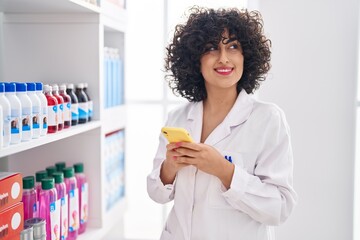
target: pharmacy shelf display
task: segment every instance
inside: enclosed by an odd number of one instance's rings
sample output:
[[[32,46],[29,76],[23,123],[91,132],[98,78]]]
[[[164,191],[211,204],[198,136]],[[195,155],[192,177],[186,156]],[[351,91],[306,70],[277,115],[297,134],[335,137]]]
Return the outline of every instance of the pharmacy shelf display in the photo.
[[[114,203],[110,210],[107,204],[106,195],[108,190],[106,172],[106,158],[109,147],[107,143],[111,134],[116,133],[118,138],[114,142],[123,144],[124,140],[119,132],[126,130],[126,108],[124,104],[105,108],[105,94],[106,84],[104,64],[104,47],[117,49],[121,59],[125,59],[126,10],[118,8],[105,0],[101,1],[101,7],[81,0],[1,0],[0,5],[0,45],[2,47],[0,53],[0,82],[41,82],[49,84],[60,83],[88,83],[88,92],[93,102],[93,118],[91,122],[75,126],[65,130],[26,142],[0,149],[0,171],[21,172],[23,176],[31,175],[57,162],[64,161],[69,165],[83,161],[89,184],[89,218],[87,231],[77,239],[102,239],[114,224],[118,224],[126,205],[124,197]]]

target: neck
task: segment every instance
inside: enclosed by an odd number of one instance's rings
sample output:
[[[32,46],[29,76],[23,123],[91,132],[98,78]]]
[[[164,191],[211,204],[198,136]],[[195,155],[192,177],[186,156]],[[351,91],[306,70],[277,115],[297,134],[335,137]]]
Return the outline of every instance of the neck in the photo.
[[[215,95],[210,92],[208,92],[207,97],[204,101],[204,108],[206,108],[210,111],[212,112],[227,111],[233,106],[236,100],[238,95],[235,88],[235,91],[225,91],[221,92],[217,91]]]

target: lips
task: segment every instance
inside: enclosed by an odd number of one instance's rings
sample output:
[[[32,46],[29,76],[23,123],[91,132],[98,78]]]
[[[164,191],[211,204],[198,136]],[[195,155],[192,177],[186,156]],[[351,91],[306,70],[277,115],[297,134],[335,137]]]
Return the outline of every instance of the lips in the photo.
[[[219,74],[224,75],[228,75],[232,73],[233,69],[234,68],[227,67],[224,67],[220,68],[215,68],[214,70]]]

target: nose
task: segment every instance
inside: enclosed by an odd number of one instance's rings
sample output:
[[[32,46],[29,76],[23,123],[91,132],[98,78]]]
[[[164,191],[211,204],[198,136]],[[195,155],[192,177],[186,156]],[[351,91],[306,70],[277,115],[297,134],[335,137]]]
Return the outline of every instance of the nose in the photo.
[[[227,54],[226,49],[222,48],[220,48],[219,55],[219,63],[220,63],[224,64],[229,63],[229,59]]]

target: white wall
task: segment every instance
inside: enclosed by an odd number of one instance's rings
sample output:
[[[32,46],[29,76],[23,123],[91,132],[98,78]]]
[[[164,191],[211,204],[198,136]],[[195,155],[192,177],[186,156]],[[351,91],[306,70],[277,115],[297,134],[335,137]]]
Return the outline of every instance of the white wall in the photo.
[[[251,5],[259,8],[264,18],[265,31],[273,42],[272,69],[271,74],[260,90],[259,95],[261,99],[275,102],[285,110],[292,132],[292,138],[295,161],[294,180],[295,188],[299,196],[299,202],[292,215],[286,223],[277,229],[277,240],[351,240],[353,235],[353,194],[355,131],[355,111],[357,68],[358,23],[359,5],[358,0],[304,0],[300,1],[278,0],[260,0]]]

